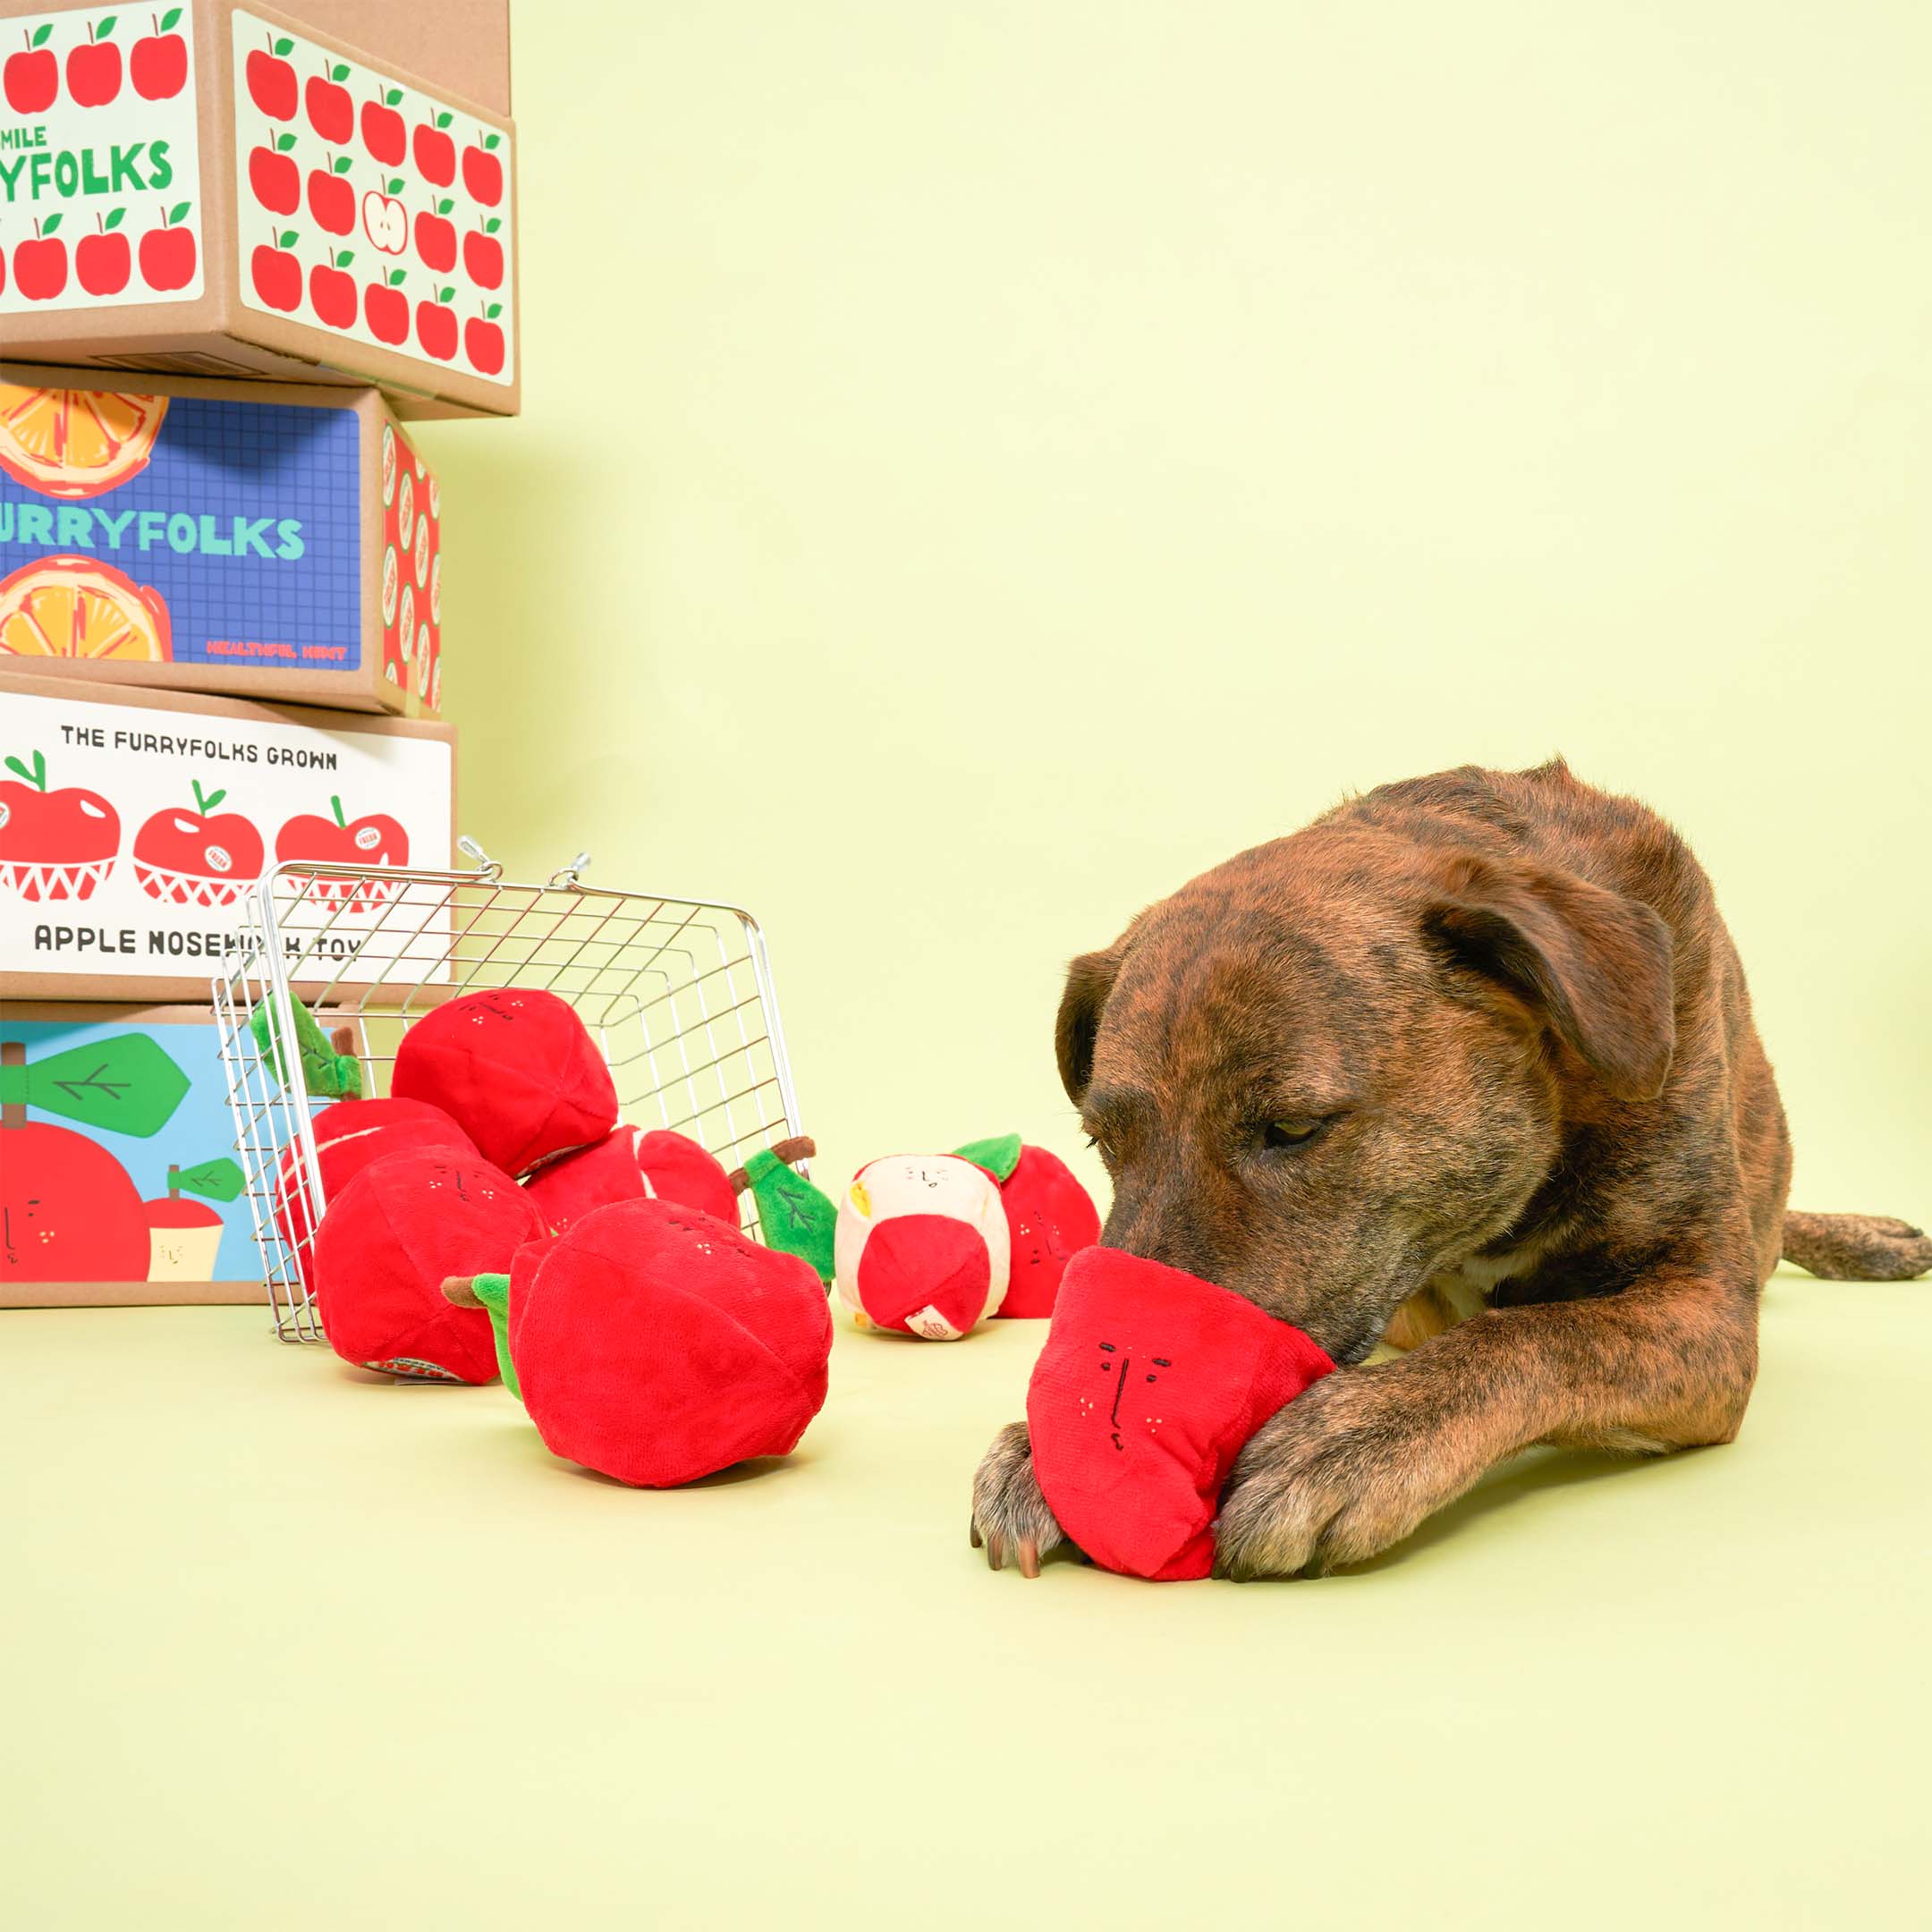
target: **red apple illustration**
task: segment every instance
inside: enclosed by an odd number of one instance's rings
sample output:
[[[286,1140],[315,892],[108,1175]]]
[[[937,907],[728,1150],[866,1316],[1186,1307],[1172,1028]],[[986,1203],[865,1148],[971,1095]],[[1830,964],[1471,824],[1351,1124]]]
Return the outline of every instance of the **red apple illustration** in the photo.
[[[120,843],[120,822],[114,809],[101,795],[78,786],[48,792],[45,755],[37,750],[30,767],[11,755],[3,762],[20,780],[0,780],[0,886],[30,901],[89,898],[110,874]]]
[[[493,208],[500,201],[503,190],[502,163],[495,152],[501,140],[501,134],[494,131],[482,130],[480,145],[466,145],[462,156],[462,174],[465,186],[472,199]]]
[[[479,371],[487,375],[497,375],[503,370],[504,358],[504,333],[494,318],[501,313],[501,305],[493,303],[487,307],[482,318],[471,318],[466,322],[464,329],[464,347],[470,361]]]
[[[140,241],[139,256],[142,277],[153,290],[165,291],[184,287],[192,280],[197,266],[197,245],[193,231],[179,225],[189,214],[191,204],[185,202],[163,211],[162,226],[148,231]]]
[[[148,1224],[139,1191],[118,1161],[99,1143],[72,1129],[26,1121],[22,1106],[19,1119],[0,1123],[0,1276],[31,1282],[140,1281],[147,1278],[150,1251]]]
[[[272,146],[258,146],[250,150],[249,170],[250,188],[259,204],[273,213],[284,216],[295,214],[301,201],[301,178],[298,165],[286,151],[295,146],[296,135],[285,130],[275,137]]]
[[[448,360],[454,357],[458,337],[457,319],[453,309],[446,306],[455,292],[453,286],[435,291],[434,298],[419,301],[416,310],[416,327],[419,343],[425,352],[436,360]]]
[[[445,131],[453,116],[447,111],[436,114],[433,124],[420,124],[414,130],[413,152],[418,172],[430,183],[438,187],[447,187],[453,183],[457,167],[453,140]]]
[[[408,339],[410,318],[408,302],[399,285],[408,272],[402,269],[388,270],[383,282],[368,285],[364,291],[364,316],[370,332],[384,343],[400,344]]]
[[[137,883],[148,896],[165,903],[215,908],[235,904],[261,875],[265,861],[264,841],[256,827],[241,814],[215,814],[226,791],[204,793],[198,781],[192,783],[196,810],[165,809],[145,821],[133,841],[132,858]]]
[[[439,274],[453,268],[456,256],[456,239],[454,227],[446,217],[453,204],[446,198],[436,203],[434,211],[418,216],[414,224],[417,251],[424,265]]]
[[[177,1163],[168,1164],[166,1194],[141,1204],[149,1235],[150,1252],[146,1278],[153,1282],[182,1281],[213,1281],[225,1227],[221,1214],[205,1201],[192,1199],[190,1192],[210,1191],[216,1199],[233,1199],[242,1183],[242,1171],[233,1161],[220,1157],[183,1172]]]
[[[271,38],[268,51],[251,52],[245,64],[245,79],[250,96],[259,111],[273,119],[285,122],[294,118],[298,98],[296,72],[284,57],[292,50],[293,42],[289,38]]]
[[[485,222],[481,230],[467,233],[463,241],[463,255],[465,268],[471,282],[480,288],[494,290],[501,285],[504,270],[503,248],[495,234],[500,226],[500,218],[492,216]]]
[[[389,89],[379,100],[366,103],[360,112],[360,123],[363,144],[370,157],[386,168],[402,164],[407,149],[407,130],[402,115],[395,110],[402,98],[401,89]]]
[[[284,312],[293,312],[301,301],[302,277],[300,262],[292,253],[287,252],[298,238],[298,232],[289,229],[275,238],[273,243],[256,247],[250,259],[251,278],[257,293],[267,307]]]
[[[304,100],[309,120],[316,133],[329,146],[345,145],[351,138],[355,125],[352,98],[340,83],[347,80],[350,70],[346,64],[335,64],[323,76],[310,77],[304,89]]]
[[[180,20],[182,9],[175,6],[157,20],[150,16],[153,33],[136,41],[129,56],[130,77],[136,94],[148,100],[169,99],[181,92],[187,76],[187,52],[182,38],[171,30]]]
[[[67,282],[67,257],[65,242],[51,238],[63,218],[58,211],[35,223],[36,239],[20,242],[14,251],[14,274],[19,292],[30,300],[51,300],[63,292]]]
[[[347,155],[337,157],[329,168],[312,170],[308,178],[308,196],[310,211],[318,225],[327,232],[339,235],[352,233],[356,225],[356,201],[353,188],[343,177],[352,162]]]
[[[409,842],[406,831],[393,816],[377,813],[347,820],[339,795],[329,798],[333,819],[311,814],[292,818],[279,831],[275,848],[277,863],[307,862],[353,869],[357,873],[369,867],[400,868],[408,865]],[[352,912],[368,911],[391,896],[394,882],[359,877],[309,880],[309,889],[318,900],[338,900]]]
[[[107,38],[116,24],[112,15],[97,25],[89,22],[89,43],[71,49],[65,64],[68,92],[77,106],[88,107],[109,104],[119,95],[123,78],[123,61],[119,47]]]
[[[353,278],[343,271],[353,260],[352,250],[332,251],[330,266],[317,265],[309,271],[309,301],[318,318],[328,326],[344,329],[353,327],[358,311],[357,288]]]
[[[38,114],[52,105],[58,92],[59,67],[55,55],[43,46],[52,32],[51,22],[38,27],[27,38],[26,51],[8,56],[0,78],[7,101],[16,112],[24,114]]]
[[[124,216],[124,208],[116,208],[106,218],[97,217],[100,232],[78,242],[74,258],[77,278],[87,292],[99,297],[117,293],[125,288],[131,275],[131,263],[129,244],[125,235],[116,232]]]
[[[372,245],[379,253],[394,256],[402,254],[407,243],[410,224],[406,207],[395,197],[404,184],[401,177],[390,180],[384,190],[365,192],[361,202],[363,231]]]

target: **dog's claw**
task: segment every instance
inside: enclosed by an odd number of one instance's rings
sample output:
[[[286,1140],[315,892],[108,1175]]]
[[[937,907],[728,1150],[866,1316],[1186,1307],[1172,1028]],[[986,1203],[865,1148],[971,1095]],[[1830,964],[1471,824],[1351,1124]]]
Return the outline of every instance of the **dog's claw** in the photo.
[[[975,1518],[970,1518],[970,1546],[976,1549],[982,1547],[982,1538],[976,1516]]]
[[[1017,1548],[1017,1563],[1022,1577],[1037,1580],[1041,1571],[1037,1540],[1030,1537],[1019,1538]]]
[[[987,1561],[990,1570],[998,1571],[1004,1569],[1004,1545],[1003,1537],[996,1531],[988,1531],[986,1536],[985,1546]]]

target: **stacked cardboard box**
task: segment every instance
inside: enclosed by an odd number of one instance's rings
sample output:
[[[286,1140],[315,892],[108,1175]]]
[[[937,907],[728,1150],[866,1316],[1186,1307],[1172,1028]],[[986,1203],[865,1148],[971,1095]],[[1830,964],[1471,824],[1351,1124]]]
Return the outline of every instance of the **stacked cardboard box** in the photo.
[[[445,692],[441,489],[403,425],[415,418],[513,415],[519,404],[515,201],[506,0],[298,0],[299,16],[246,0],[188,0],[134,13],[0,0],[0,1303],[251,1299],[260,1292],[249,1206],[240,1198],[208,986],[256,877],[283,860],[447,866],[454,840],[454,732],[438,721]],[[346,905],[335,919],[346,946],[379,948],[380,908]]]

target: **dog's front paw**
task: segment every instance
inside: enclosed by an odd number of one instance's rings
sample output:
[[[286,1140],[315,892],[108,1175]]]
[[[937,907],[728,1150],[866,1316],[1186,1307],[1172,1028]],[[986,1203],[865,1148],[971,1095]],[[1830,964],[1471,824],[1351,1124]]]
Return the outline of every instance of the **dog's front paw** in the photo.
[[[1038,1577],[1040,1556],[1065,1539],[1040,1490],[1033,1470],[1028,1426],[1017,1421],[1002,1430],[982,1460],[974,1479],[970,1538],[974,1547],[984,1546],[989,1567],[1001,1570],[1010,1552],[1024,1576]]]
[[[1433,1421],[1405,1362],[1332,1373],[1281,1411],[1250,1439],[1237,1463],[1216,1524],[1215,1574],[1240,1580],[1320,1574],[1332,1568],[1366,1560],[1404,1538],[1430,1513],[1474,1479],[1447,1466],[1437,1416]]]

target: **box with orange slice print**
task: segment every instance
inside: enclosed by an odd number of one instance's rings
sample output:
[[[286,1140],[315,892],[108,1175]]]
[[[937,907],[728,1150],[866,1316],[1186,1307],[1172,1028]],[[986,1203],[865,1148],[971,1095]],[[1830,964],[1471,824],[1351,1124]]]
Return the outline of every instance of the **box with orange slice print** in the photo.
[[[296,18],[235,0],[185,0],[162,7],[49,6],[45,0],[0,0],[0,335],[12,356],[63,365],[383,386],[405,416],[515,414],[519,406],[513,131],[507,120],[507,18],[498,0],[413,0],[410,5],[318,0]],[[426,73],[405,72],[396,55],[431,63]]]
[[[140,391],[81,388],[88,374],[0,363],[0,662],[58,674],[413,716],[436,716],[442,698],[442,574],[439,487],[377,392],[157,378]]]

